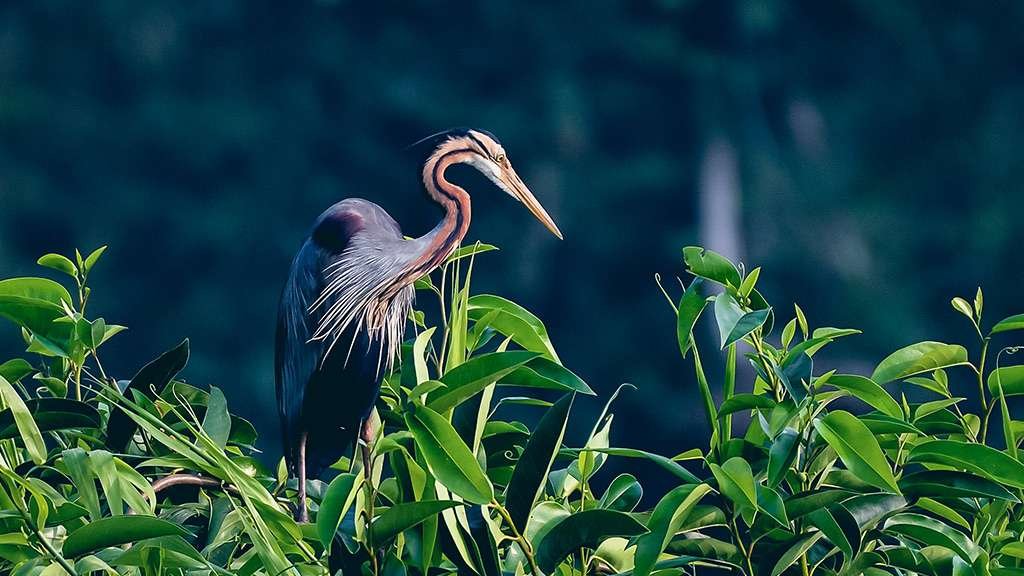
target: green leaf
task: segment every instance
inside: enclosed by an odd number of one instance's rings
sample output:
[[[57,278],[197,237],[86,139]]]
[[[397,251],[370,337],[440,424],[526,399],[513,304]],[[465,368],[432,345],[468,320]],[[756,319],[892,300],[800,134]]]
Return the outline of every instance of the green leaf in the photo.
[[[826,384],[849,392],[855,397],[890,417],[902,420],[904,416],[901,406],[880,386],[871,379],[857,375],[836,374],[829,377]]]
[[[548,410],[531,435],[523,452],[516,464],[506,490],[505,505],[513,524],[521,531],[525,529],[526,523],[534,504],[543,491],[549,472],[561,446],[574,396],[570,394],[564,396]]]
[[[608,448],[591,448],[592,451],[599,452],[615,456],[646,459],[657,464],[675,476],[682,481],[688,483],[699,484],[701,481],[678,463],[667,457],[637,449],[629,448],[612,447]]]
[[[961,397],[954,397],[927,402],[911,407],[912,419],[915,423],[931,415],[941,411],[948,407],[959,403],[965,399]]]
[[[102,518],[92,522],[70,533],[64,543],[62,552],[65,557],[73,558],[94,552],[107,547],[116,546],[149,538],[174,535],[183,536],[190,534],[179,525],[160,518],[148,516],[133,515]]]
[[[98,248],[92,252],[84,259],[83,266],[85,273],[88,274],[96,264],[100,257],[104,254],[108,247],[105,245]]]
[[[822,532],[814,532],[805,534],[794,539],[792,544],[788,547],[776,563],[771,572],[771,576],[779,576],[791,566],[819,540],[823,534]]]
[[[455,507],[461,504],[455,501],[418,501],[416,502],[405,502],[394,505],[374,520],[371,526],[371,532],[374,544],[380,546],[389,542],[402,532],[419,524],[446,509]]]
[[[20,327],[27,329],[35,336],[51,336],[56,340],[66,340],[70,334],[70,327],[66,324],[55,324],[54,320],[66,316],[63,308],[58,304],[41,299],[0,293],[0,317],[6,318]],[[54,345],[53,347],[61,351],[61,347]],[[56,332],[58,336],[53,336]]]
[[[99,428],[101,424],[101,416],[97,409],[86,403],[64,398],[33,398],[24,403],[40,432],[80,428]],[[18,424],[11,410],[0,411],[0,439],[14,438],[20,435]]]
[[[973,321],[974,317],[974,313],[971,304],[961,297],[956,297],[951,300],[951,307]]]
[[[36,371],[25,359],[16,358],[0,364],[0,377],[6,378],[8,382],[13,384],[16,383],[26,376]]]
[[[819,327],[814,330],[811,336],[811,339],[816,339],[825,338],[831,340],[851,335],[862,334],[861,330],[844,328],[826,327]]]
[[[899,490],[891,469],[876,439],[867,427],[853,415],[844,411],[835,411],[814,422],[815,429],[836,452],[847,468],[862,480],[881,489],[898,494]]]
[[[808,520],[823,533],[830,542],[842,551],[847,561],[851,561],[861,545],[860,530],[855,518],[840,504],[835,504],[815,511],[808,515]]]
[[[449,489],[469,502],[477,504],[488,504],[493,498],[493,489],[489,480],[482,470],[478,461],[454,429],[449,421],[428,407],[416,407],[405,416],[406,425],[413,435],[417,446],[433,475]]]
[[[775,407],[776,403],[774,400],[767,396],[760,394],[740,393],[742,394],[736,394],[725,400],[718,409],[718,418],[741,411],[756,409],[770,410]]]
[[[329,551],[339,525],[354,501],[363,478],[362,474],[342,473],[335,477],[328,486],[321,501],[316,520],[316,528],[318,537],[325,550]]]
[[[903,476],[899,482],[901,489],[905,495],[915,497],[952,498],[991,498],[1017,502],[1018,498],[998,483],[983,477],[963,472],[950,470],[925,470]]]
[[[862,531],[872,528],[883,518],[895,511],[905,508],[908,503],[901,495],[881,493],[873,493],[854,496],[845,500],[841,503],[851,514],[857,522]]]
[[[632,474],[624,473],[613,479],[598,503],[599,507],[625,512],[631,512],[639,503],[643,494],[642,486]]]
[[[915,504],[916,507],[940,519],[946,520],[963,528],[964,530],[971,531],[972,525],[959,512],[937,500],[930,498],[924,497],[918,499]]]
[[[805,351],[794,348],[787,356],[780,366],[775,367],[775,371],[787,391],[794,401],[800,402],[807,396],[813,372],[813,362],[811,358]]]
[[[68,475],[71,479],[78,491],[78,502],[88,511],[90,519],[95,520],[101,518],[101,512],[99,499],[95,481],[95,476],[89,456],[82,448],[74,448],[63,451],[62,460]]]
[[[720,492],[739,506],[757,510],[757,493],[750,465],[741,457],[732,457],[720,466],[709,462],[709,466],[718,483]]]
[[[55,281],[43,278],[28,277],[0,280],[0,296],[8,296],[24,298],[34,300],[41,300],[54,305],[63,313],[63,303],[73,304],[73,300],[67,289]]]
[[[1024,329],[1024,314],[1016,314],[1018,315],[1011,316],[1000,321],[991,329],[990,334],[995,334],[1010,331]]]
[[[878,412],[866,413],[858,418],[875,434],[896,434],[907,433],[923,435],[924,433],[913,425],[899,418],[895,418]]]
[[[73,277],[77,277],[78,270],[75,264],[69,259],[63,255],[50,253],[43,256],[38,259],[37,264],[47,268],[53,269]]]
[[[755,286],[760,275],[761,269],[760,267],[756,267],[747,274],[738,288],[737,293],[742,297],[748,297]]]
[[[224,394],[218,387],[211,386],[209,398],[202,424],[202,428],[219,447],[224,448],[230,435],[231,427],[231,419]]]
[[[795,519],[808,514],[816,510],[837,502],[840,502],[850,497],[851,493],[849,490],[841,489],[824,489],[816,491],[799,493],[792,496],[785,501],[788,518]]]
[[[758,510],[764,513],[784,528],[789,528],[789,521],[783,501],[780,495],[771,488],[758,484],[756,485],[757,495],[757,506]]]
[[[546,358],[540,357],[532,360],[508,374],[502,377],[499,383],[504,386],[514,386],[553,390],[565,392],[575,392],[586,395],[595,395],[592,389],[578,376],[563,366]]]
[[[999,548],[999,554],[1007,555],[1019,559],[1024,559],[1024,542],[1010,542]]]
[[[696,505],[712,489],[706,484],[679,486],[666,494],[656,506],[647,525],[649,532],[637,538],[633,575],[638,576],[649,576],[658,558],[675,535],[681,528]]]
[[[15,388],[4,377],[0,376],[0,399],[7,408],[6,412],[10,412],[19,434],[32,461],[39,465],[43,464],[46,460],[47,452],[40,430],[25,403]]]
[[[791,428],[786,428],[775,438],[769,451],[769,456],[767,470],[768,485],[773,488],[783,480],[796,456],[799,438],[797,430]]]
[[[646,533],[647,529],[629,515],[618,511],[596,508],[573,514],[557,522],[535,546],[535,556],[539,567],[545,574],[550,574],[563,559],[581,548],[596,548],[602,540],[611,537],[631,537]]]
[[[476,356],[448,371],[441,379],[447,388],[430,400],[429,406],[436,411],[443,412],[456,406],[480,392],[486,387],[530,361],[539,357],[539,353],[526,351],[507,351],[489,353]]]
[[[468,257],[487,252],[500,250],[496,246],[479,242],[476,242],[472,245],[461,247],[454,251],[445,261],[446,264]]]
[[[683,258],[689,271],[695,275],[711,280],[723,285],[740,286],[741,282],[739,273],[735,266],[725,257],[713,251],[697,246],[688,246],[683,249]]]
[[[798,304],[794,303],[795,316],[797,320],[802,333],[804,340],[807,340],[810,336],[809,331],[809,327],[808,322],[804,313],[800,306]]]
[[[130,398],[133,390],[142,393],[146,398],[153,400],[163,389],[186,365],[189,357],[189,341],[186,339],[176,347],[164,353],[156,359],[143,366],[123,391],[123,395]],[[131,439],[137,427],[131,417],[123,410],[113,410],[110,415],[107,426],[107,445],[119,450]]]
[[[716,296],[714,310],[720,334],[720,342],[723,349],[763,325],[772,309],[766,308],[750,312],[746,312],[727,291]]]
[[[987,379],[987,384],[992,395],[997,399],[1000,395],[1000,383],[1003,394],[1008,396],[1024,395],[1024,365],[1017,365],[997,368],[990,373]]]
[[[929,341],[925,341],[910,345],[894,352],[879,364],[875,369],[871,379],[878,384],[882,384],[938,369],[967,363],[967,350],[961,346]]]
[[[951,440],[930,440],[912,448],[907,458],[907,462],[917,462],[938,464],[968,471],[995,481],[1018,488],[1024,488],[1024,465],[1003,452],[985,445]]]
[[[784,327],[781,336],[781,342],[784,349],[789,347],[795,334],[797,321],[794,317]]]
[[[677,340],[681,355],[685,358],[692,343],[692,330],[707,303],[706,298],[702,295],[703,279],[698,277],[687,287],[679,302],[678,307],[676,330]]]
[[[913,513],[902,513],[891,517],[885,522],[883,530],[902,535],[927,545],[940,546],[951,550],[970,564],[977,556],[979,551],[977,546],[962,533],[933,518]]]
[[[468,318],[479,321],[486,316],[490,316],[489,327],[511,339],[526,350],[542,354],[550,360],[560,362],[552,344],[546,328],[541,320],[522,306],[502,297],[488,294],[474,295],[468,301]],[[496,310],[497,314],[489,315]]]

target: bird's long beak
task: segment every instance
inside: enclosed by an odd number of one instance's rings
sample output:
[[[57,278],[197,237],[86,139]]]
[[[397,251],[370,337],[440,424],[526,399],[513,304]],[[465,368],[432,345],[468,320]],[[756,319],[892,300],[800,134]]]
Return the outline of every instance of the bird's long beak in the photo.
[[[512,194],[525,205],[530,212],[550,231],[561,240],[564,237],[551,217],[514,170],[510,166],[502,171],[502,177]]]

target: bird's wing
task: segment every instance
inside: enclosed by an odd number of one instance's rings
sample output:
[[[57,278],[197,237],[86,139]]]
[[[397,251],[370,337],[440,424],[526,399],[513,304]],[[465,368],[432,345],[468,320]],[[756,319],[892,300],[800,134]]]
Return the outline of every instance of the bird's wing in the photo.
[[[320,361],[322,346],[310,341],[315,325],[307,315],[308,306],[319,295],[321,284],[319,272],[323,258],[322,252],[311,240],[307,240],[294,258],[289,276],[281,297],[278,314],[275,349],[276,382],[279,414],[281,419],[284,448],[289,464],[293,466],[298,455],[292,452],[297,449],[299,437],[302,432],[299,425],[306,388]]]
[[[344,235],[346,239],[344,248],[330,256],[322,272],[322,290],[309,307],[310,316],[316,319],[316,326],[311,338],[325,343],[324,358],[340,353],[345,360],[350,356],[352,342],[341,337],[350,330],[367,332],[371,340],[386,345],[379,361],[380,367],[389,368],[396,347],[400,345],[405,319],[411,304],[411,290],[393,290],[409,262],[410,253],[397,224],[385,211],[375,204],[363,200],[351,199],[338,204],[343,207],[337,214],[322,218],[313,235],[315,243],[321,238],[332,240]],[[357,217],[359,227],[351,223]]]

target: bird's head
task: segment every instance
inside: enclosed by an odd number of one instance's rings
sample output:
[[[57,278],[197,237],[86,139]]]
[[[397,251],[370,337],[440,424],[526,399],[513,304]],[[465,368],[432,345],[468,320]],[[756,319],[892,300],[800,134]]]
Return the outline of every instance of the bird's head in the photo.
[[[424,184],[429,185],[438,175],[433,173],[436,166],[447,155],[455,159],[453,163],[465,163],[475,168],[499,188],[526,206],[535,217],[559,239],[564,237],[551,217],[515,171],[505,150],[494,135],[482,130],[460,128],[445,131],[422,140],[418,144],[426,143],[432,147],[430,158],[424,168]]]

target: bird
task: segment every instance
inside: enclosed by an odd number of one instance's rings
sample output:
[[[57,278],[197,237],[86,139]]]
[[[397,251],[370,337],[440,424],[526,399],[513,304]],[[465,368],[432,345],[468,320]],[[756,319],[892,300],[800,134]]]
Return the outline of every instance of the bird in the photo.
[[[437,268],[459,247],[471,223],[471,203],[468,191],[447,179],[448,168],[462,164],[475,168],[499,189],[521,203],[557,238],[564,238],[554,221],[516,172],[498,138],[484,130],[457,128],[433,134],[412,146],[425,151],[419,179],[427,196],[442,207],[445,215],[435,227],[421,237],[406,238],[397,223],[381,206],[361,198],[346,198],[328,208],[318,217],[294,258],[279,302],[275,344],[276,387],[284,453],[289,474],[298,479],[295,520],[307,523],[306,479],[317,478],[362,437],[368,444],[374,435],[367,422],[379,395],[382,379],[391,371],[399,354],[415,293],[414,282]]]

